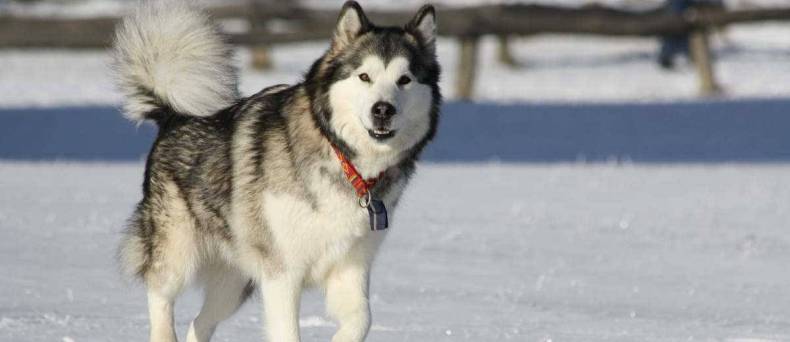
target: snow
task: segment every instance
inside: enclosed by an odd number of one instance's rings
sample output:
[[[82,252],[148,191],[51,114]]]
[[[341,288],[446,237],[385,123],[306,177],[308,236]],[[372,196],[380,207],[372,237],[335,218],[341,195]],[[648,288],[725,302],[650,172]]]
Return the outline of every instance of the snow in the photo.
[[[496,62],[496,45],[494,38],[483,39],[482,43],[475,92],[475,100],[491,102],[553,102],[557,103],[590,102],[661,102],[692,101],[698,99],[698,78],[692,66],[682,60],[675,71],[661,70],[656,63],[657,41],[652,39],[579,36],[542,35],[534,37],[516,39],[513,44],[514,55],[525,67],[513,69]],[[790,93],[784,75],[790,74],[790,61],[787,57],[790,52],[790,24],[774,24],[735,26],[713,39],[718,58],[715,71],[728,99],[788,97]],[[272,51],[276,70],[261,72],[249,69],[249,53],[242,49],[238,55],[242,69],[242,92],[249,94],[266,85],[277,83],[292,83],[299,79],[308,64],[325,49],[324,43],[306,43],[278,46]],[[441,85],[447,98],[456,99],[455,88],[458,43],[450,39],[440,39],[438,51],[444,74]]]
[[[786,230],[790,217],[790,168],[787,164],[733,165],[501,164],[430,164],[423,164],[393,220],[394,225],[376,263],[371,291],[374,320],[370,341],[680,341],[785,341],[790,339],[790,300],[789,283],[790,243]],[[0,333],[0,341],[144,341],[147,331],[144,293],[139,285],[121,282],[113,256],[119,233],[139,196],[143,165],[139,163],[31,163],[5,162],[0,164],[0,272]],[[261,326],[257,304],[253,300],[219,329],[216,341],[259,341]],[[304,298],[301,323],[305,341],[328,340],[335,325],[323,315],[321,297],[313,292]],[[183,334],[199,303],[195,292],[190,292],[177,306],[178,332]]]
[[[448,99],[437,141],[431,146],[393,221],[393,227],[376,263],[371,292],[374,319],[369,341],[700,341],[761,342],[790,340],[790,226],[790,138],[788,134],[790,24],[736,25],[714,38],[718,77],[726,91],[723,99],[697,100],[697,80],[692,68],[682,62],[678,71],[661,71],[655,64],[656,41],[648,39],[545,35],[514,40],[514,54],[525,67],[512,70],[494,61],[495,41],[483,40],[475,103],[453,102],[457,43],[446,38],[439,41],[439,56],[445,72],[441,84]],[[141,195],[142,159],[152,139],[153,128],[124,122],[116,108],[121,100],[109,75],[106,51],[33,50],[0,50],[0,313],[0,341],[144,341],[148,327],[143,288],[121,280],[113,254],[125,221]],[[294,83],[327,45],[319,42],[279,45],[271,50],[276,68],[262,73],[249,68],[250,51],[238,49],[242,93],[250,94],[275,83]],[[91,0],[70,6],[42,2],[27,6],[0,2],[0,11],[37,16],[94,16],[122,12],[128,3]],[[258,341],[262,324],[256,298],[219,329],[215,341]],[[305,341],[328,340],[336,325],[324,315],[321,295],[306,294],[300,321]],[[181,337],[199,306],[198,292],[189,291],[177,306],[178,331]],[[743,7],[786,4],[786,0],[731,0]],[[641,5],[650,1],[605,0],[614,5]],[[481,0],[442,1],[446,5],[477,3]],[[375,0],[363,4],[387,8],[387,1]],[[582,0],[554,2],[574,6],[589,3]],[[338,5],[312,0],[314,7]]]
[[[495,57],[496,43],[492,38],[483,39],[475,92],[475,100],[497,102],[551,102],[555,103],[594,102],[662,102],[695,101],[698,95],[698,79],[693,67],[682,60],[675,71],[664,71],[656,63],[657,40],[642,38],[612,38],[608,37],[540,35],[533,37],[515,39],[512,45],[515,57],[525,66],[518,69],[512,69],[497,62]],[[110,76],[108,53],[98,50],[80,51],[58,50],[0,50],[0,108],[51,107],[82,105],[117,105],[121,100]],[[716,73],[728,99],[789,97],[790,92],[785,75],[790,74],[790,23],[767,23],[735,26],[714,37],[713,44],[717,56]],[[309,66],[327,47],[325,42],[276,45],[271,51],[275,69],[261,72],[250,68],[250,52],[246,49],[238,49],[237,59],[241,72],[241,91],[248,95],[272,84],[298,82]],[[439,58],[444,70],[441,85],[448,100],[456,98],[455,87],[458,43],[450,39],[440,39],[438,47]]]

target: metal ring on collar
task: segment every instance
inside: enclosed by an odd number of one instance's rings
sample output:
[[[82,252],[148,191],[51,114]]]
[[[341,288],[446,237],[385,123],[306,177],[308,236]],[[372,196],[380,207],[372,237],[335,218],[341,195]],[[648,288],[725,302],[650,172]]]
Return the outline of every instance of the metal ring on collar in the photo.
[[[366,192],[366,195],[359,197],[359,201],[358,204],[363,208],[367,208],[372,200],[372,196],[370,191]]]

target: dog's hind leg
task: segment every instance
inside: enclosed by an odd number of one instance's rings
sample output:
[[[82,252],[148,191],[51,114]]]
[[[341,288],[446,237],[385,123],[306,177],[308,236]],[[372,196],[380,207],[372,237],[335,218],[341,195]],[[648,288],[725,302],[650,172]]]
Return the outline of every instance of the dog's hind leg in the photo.
[[[190,264],[196,259],[188,248],[179,249],[179,245],[171,243],[179,237],[171,230],[168,236],[170,243],[164,243],[170,251],[179,251],[175,253],[160,252],[153,258],[157,260],[145,276],[148,292],[148,301],[150,324],[150,342],[177,342],[174,327],[173,309],[175,300],[190,281],[194,267]]]
[[[147,287],[150,321],[150,342],[175,342],[173,311],[175,299],[192,280],[196,270],[200,268],[201,261],[194,220],[185,201],[174,183],[168,182],[156,183],[157,189],[151,204],[147,202],[141,205],[138,216],[122,249],[122,255],[125,262],[140,260],[138,271]]]
[[[241,275],[238,271],[222,266],[212,266],[202,272],[205,283],[204,303],[198,316],[193,320],[187,335],[187,342],[205,342],[209,341],[219,323],[232,315],[251,294],[254,288],[250,279]]]

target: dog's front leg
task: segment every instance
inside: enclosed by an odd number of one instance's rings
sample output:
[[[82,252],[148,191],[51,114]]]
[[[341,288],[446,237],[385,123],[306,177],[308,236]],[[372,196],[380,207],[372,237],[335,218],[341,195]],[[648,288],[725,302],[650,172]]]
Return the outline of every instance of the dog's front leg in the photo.
[[[301,294],[303,286],[303,277],[294,275],[287,274],[271,279],[264,279],[261,283],[266,329],[269,342],[299,342],[299,310]]]
[[[370,314],[368,296],[369,271],[365,261],[361,260],[357,262],[353,261],[337,265],[330,273],[326,281],[326,303],[328,313],[339,322],[339,329],[333,337],[332,342],[360,342],[364,340],[370,327]]]

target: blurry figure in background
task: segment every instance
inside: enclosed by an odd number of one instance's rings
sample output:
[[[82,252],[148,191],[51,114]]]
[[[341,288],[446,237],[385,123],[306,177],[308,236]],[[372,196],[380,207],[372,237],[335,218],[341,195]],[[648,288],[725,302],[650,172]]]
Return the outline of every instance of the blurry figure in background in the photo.
[[[689,33],[684,33],[682,34],[673,34],[660,37],[661,43],[658,60],[660,66],[665,69],[671,69],[674,67],[674,63],[676,56],[681,55],[688,57],[689,55]],[[681,15],[692,6],[695,0],[668,0],[664,7],[672,13],[677,15]]]
[[[687,59],[691,57],[689,46],[689,33],[684,33],[680,34],[673,34],[660,37],[661,45],[658,60],[660,66],[665,69],[673,69],[675,60],[678,55],[684,55]],[[702,7],[716,7],[723,8],[724,4],[722,0],[667,0],[664,6],[667,11],[677,15],[682,15],[688,10],[693,7],[699,8]]]

